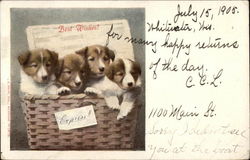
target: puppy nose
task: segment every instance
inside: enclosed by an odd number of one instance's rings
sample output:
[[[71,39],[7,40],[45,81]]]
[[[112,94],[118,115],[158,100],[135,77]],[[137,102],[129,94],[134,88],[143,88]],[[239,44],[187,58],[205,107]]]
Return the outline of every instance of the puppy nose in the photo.
[[[81,84],[81,82],[75,82],[76,86],[80,86]]]
[[[42,76],[42,80],[47,80],[48,76],[46,75],[44,76]]]
[[[102,73],[104,71],[104,67],[100,67],[99,69]]]
[[[128,85],[130,87],[134,84],[131,82],[129,82]]]

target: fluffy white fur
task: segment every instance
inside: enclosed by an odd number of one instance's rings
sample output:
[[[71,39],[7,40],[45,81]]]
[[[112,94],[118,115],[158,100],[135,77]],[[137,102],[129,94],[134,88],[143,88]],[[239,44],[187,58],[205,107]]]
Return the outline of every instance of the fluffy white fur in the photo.
[[[54,83],[56,78],[55,75],[52,75],[50,78],[50,83],[42,84],[35,82],[31,77],[26,74],[25,74],[23,70],[21,70],[21,79],[20,88],[21,92],[31,94],[37,95],[50,94],[57,94],[57,88],[54,88],[53,83]]]
[[[105,77],[102,79],[97,83],[92,84],[92,86],[86,88],[85,93],[93,93],[101,95],[103,95],[106,102],[109,107],[113,109],[117,109],[120,110],[120,111],[117,117],[118,120],[128,115],[128,113],[132,110],[135,101],[141,86],[141,79],[139,78],[136,83],[136,87],[131,90],[128,90],[122,89],[115,83],[106,77]],[[119,96],[123,96],[123,100],[122,102],[120,106],[118,98]]]

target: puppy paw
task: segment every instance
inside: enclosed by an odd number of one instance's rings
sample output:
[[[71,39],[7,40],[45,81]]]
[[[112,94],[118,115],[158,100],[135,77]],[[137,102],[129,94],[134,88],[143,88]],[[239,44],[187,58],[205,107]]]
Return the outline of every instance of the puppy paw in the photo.
[[[117,117],[117,120],[121,119],[127,116],[131,111],[133,107],[133,105],[134,104],[125,102],[121,104],[121,108],[119,113]]]
[[[105,97],[105,100],[108,107],[112,109],[120,109],[120,107],[119,103],[118,98],[114,96],[109,96],[111,97]]]
[[[119,115],[118,113],[117,120],[118,120],[122,119],[127,116],[128,113],[126,113],[121,110],[120,109]]]
[[[84,92],[85,94],[92,95],[90,94],[94,95],[92,94],[97,95],[102,93],[97,89],[92,87],[87,87]]]
[[[62,87],[58,89],[57,92],[58,95],[66,95],[70,94],[71,90],[67,87]]]
[[[118,114],[117,119],[118,120],[123,119],[121,118],[125,117],[120,114]]]
[[[111,100],[107,101],[106,102],[108,107],[112,109],[120,109],[120,107],[119,102],[118,104],[115,100],[113,101],[109,101]]]
[[[108,107],[115,110],[115,109],[119,110],[120,106],[116,104],[108,104]]]

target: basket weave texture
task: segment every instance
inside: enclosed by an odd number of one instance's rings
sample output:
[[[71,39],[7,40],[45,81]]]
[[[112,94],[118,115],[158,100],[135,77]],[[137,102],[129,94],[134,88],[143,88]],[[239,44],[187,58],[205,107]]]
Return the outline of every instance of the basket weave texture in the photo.
[[[46,95],[40,96],[26,95],[22,97],[21,103],[25,118],[29,145],[31,149],[44,150],[83,150],[116,149],[134,149],[134,142],[139,104],[135,106],[128,116],[121,120],[117,120],[118,111],[113,110],[107,107],[104,99],[99,97],[91,97],[84,94],[78,94],[76,95],[61,96],[55,95]],[[56,112],[77,108],[89,105],[93,105],[97,121],[97,125],[81,128],[69,130],[59,130],[54,114]]]

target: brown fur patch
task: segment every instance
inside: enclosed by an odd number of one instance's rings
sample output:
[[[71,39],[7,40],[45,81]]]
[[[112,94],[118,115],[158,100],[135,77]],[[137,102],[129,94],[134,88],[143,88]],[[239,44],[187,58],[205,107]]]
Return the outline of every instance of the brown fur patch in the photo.
[[[137,62],[135,62],[131,60],[132,64],[131,71],[130,72],[133,77],[135,80],[136,82],[138,78],[141,74],[141,68],[139,63]]]
[[[82,56],[75,54],[68,54],[70,55],[66,55],[63,59],[60,59],[60,71],[58,75],[57,76],[58,81],[63,85],[69,88],[74,91],[75,90],[80,90],[85,87],[89,71],[89,69],[86,61]],[[81,81],[81,87],[77,86],[76,81],[78,75]]]
[[[108,78],[116,83],[120,86],[123,78],[125,74],[125,65],[122,59],[118,59],[116,60],[108,67],[107,68],[105,72],[105,74]]]
[[[87,59],[91,74],[91,76],[103,76],[104,74],[105,69],[110,65],[111,61],[113,61],[115,57],[115,56],[114,52],[107,47],[106,47],[99,45],[93,45],[84,48],[78,51],[76,51],[76,53],[81,55],[85,57]],[[103,71],[101,70],[102,66],[104,70]],[[100,64],[100,60],[102,63],[104,64]]]

